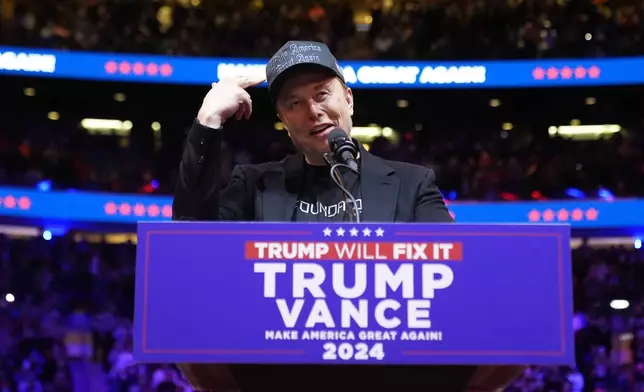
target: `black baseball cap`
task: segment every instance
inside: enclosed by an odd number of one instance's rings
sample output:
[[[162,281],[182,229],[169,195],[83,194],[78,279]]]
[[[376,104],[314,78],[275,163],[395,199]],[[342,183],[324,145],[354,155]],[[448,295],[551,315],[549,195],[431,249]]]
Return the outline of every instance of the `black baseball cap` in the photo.
[[[328,47],[323,43],[312,41],[289,41],[280,48],[270,59],[266,67],[266,78],[271,99],[274,101],[289,75],[292,75],[295,70],[302,70],[307,68],[327,71],[331,75],[336,76],[345,84],[345,80],[342,71],[336,59],[333,55]]]

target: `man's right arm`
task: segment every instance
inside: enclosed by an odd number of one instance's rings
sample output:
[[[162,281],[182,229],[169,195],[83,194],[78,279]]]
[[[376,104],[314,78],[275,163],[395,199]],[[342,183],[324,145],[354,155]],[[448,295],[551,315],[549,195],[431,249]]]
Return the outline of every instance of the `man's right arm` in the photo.
[[[247,194],[247,188],[246,177],[242,168],[238,167],[234,170],[231,182],[220,192],[222,163],[221,159],[222,129],[213,129],[200,124],[196,118],[186,138],[174,193],[173,206],[173,220],[206,221],[215,221],[219,220],[228,221],[248,219],[249,210],[246,206]]]
[[[249,194],[243,168],[238,167],[233,171],[232,180],[220,194],[222,164],[221,160],[222,124],[233,116],[238,120],[249,118],[252,112],[252,100],[246,88],[260,84],[265,78],[236,77],[221,80],[211,85],[211,89],[206,95],[186,139],[173,199],[173,220],[249,220],[252,216],[252,208],[246,208]]]

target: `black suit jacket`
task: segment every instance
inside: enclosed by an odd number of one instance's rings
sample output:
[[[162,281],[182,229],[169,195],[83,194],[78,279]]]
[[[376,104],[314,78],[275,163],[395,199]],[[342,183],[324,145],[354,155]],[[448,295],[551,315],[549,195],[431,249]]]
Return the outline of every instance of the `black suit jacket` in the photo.
[[[237,166],[228,185],[219,190],[221,167],[221,131],[203,127],[196,120],[188,133],[173,201],[173,220],[198,220],[288,221],[292,218],[304,175],[304,158],[300,153],[278,162]],[[476,366],[390,366],[384,367],[362,366],[277,366],[248,364],[229,366],[242,392],[264,391],[273,389],[285,392],[306,392],[407,391],[463,392],[476,370]],[[454,222],[434,181],[434,173],[427,168],[406,163],[384,160],[374,156],[361,147],[362,222]]]
[[[181,163],[179,176],[174,194],[173,217],[178,220],[269,221],[288,221],[292,218],[304,178],[305,161],[302,154],[296,154],[277,162],[271,162],[254,165],[241,165],[234,168],[230,183],[220,191],[221,155],[221,131],[208,128],[195,121],[188,134]],[[381,159],[371,154],[361,146],[361,184],[362,212],[361,217],[363,222],[453,222],[436,185],[433,171],[417,165]]]

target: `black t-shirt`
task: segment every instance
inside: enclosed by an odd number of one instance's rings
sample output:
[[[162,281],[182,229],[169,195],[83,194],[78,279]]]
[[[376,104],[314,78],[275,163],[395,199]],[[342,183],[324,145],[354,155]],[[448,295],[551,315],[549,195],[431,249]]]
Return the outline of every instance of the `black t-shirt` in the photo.
[[[351,201],[334,182],[330,174],[330,166],[313,166],[306,164],[305,175],[302,189],[295,208],[294,221],[303,222],[320,222],[330,221],[337,222],[354,220],[353,216],[354,212]],[[350,191],[356,200],[357,208],[361,212],[362,203],[358,176],[344,167],[338,169],[345,188]]]

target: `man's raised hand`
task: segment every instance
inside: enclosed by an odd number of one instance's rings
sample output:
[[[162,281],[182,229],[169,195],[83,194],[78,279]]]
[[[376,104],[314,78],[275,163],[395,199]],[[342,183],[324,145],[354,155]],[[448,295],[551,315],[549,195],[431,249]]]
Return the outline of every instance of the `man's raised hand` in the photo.
[[[219,128],[223,123],[234,115],[239,120],[250,117],[252,112],[252,100],[246,89],[260,84],[265,81],[264,77],[241,77],[226,78],[212,84],[211,90],[206,95],[198,114],[197,119],[203,125],[215,129]]]

